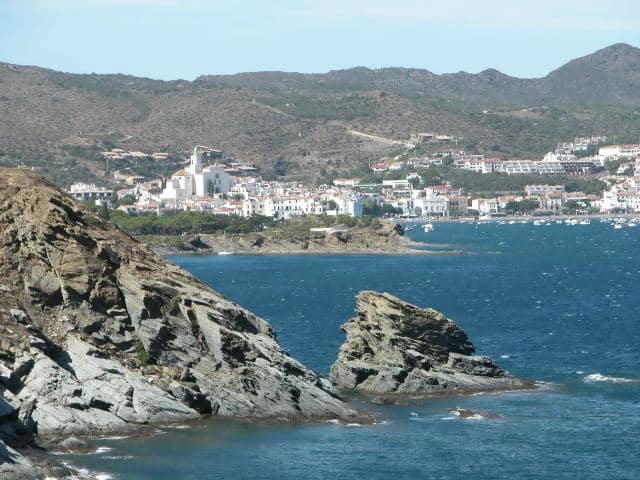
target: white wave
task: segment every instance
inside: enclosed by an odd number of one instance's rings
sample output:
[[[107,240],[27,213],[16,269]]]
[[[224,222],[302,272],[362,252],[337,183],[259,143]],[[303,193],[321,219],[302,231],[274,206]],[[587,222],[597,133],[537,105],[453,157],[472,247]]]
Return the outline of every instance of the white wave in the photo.
[[[542,390],[554,390],[558,388],[558,385],[552,382],[538,380],[534,382],[534,383],[537,389]]]
[[[479,414],[475,414],[467,417],[464,417],[464,420],[482,420],[486,418],[483,415]]]
[[[128,460],[133,459],[136,457],[132,455],[126,455],[122,456],[116,455],[114,456],[106,456],[102,457],[103,459],[114,460]]]
[[[456,420],[457,417],[451,416],[453,417],[442,417],[441,420],[446,420],[444,421],[452,420]]]
[[[591,374],[584,377],[583,381],[588,383],[597,382],[621,383],[628,383],[633,382],[638,380],[629,379],[622,377],[614,377],[603,375],[599,373],[594,373],[596,374]]]
[[[97,437],[98,439],[103,440],[121,440],[129,438],[128,436],[116,436],[118,435],[110,436],[107,435],[103,436]]]
[[[189,425],[181,424],[162,424],[157,426],[162,429],[164,428],[169,429],[188,429],[193,428]]]
[[[67,477],[68,480],[110,480],[114,478],[113,476],[106,473],[100,472],[93,472],[86,468],[79,468],[68,462],[61,462],[65,467],[74,472],[71,476]],[[54,480],[50,476],[50,480]]]
[[[100,454],[109,452],[113,450],[111,447],[103,446],[101,446],[96,449],[95,454]]]

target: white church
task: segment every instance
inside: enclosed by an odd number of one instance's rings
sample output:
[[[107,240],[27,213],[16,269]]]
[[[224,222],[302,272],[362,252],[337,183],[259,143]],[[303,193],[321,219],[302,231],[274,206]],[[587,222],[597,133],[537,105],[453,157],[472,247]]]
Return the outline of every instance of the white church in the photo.
[[[165,187],[160,196],[162,200],[175,202],[182,201],[195,197],[202,197],[206,195],[218,193],[226,193],[230,191],[234,183],[232,177],[217,164],[202,168],[202,155],[196,146],[190,158],[190,165],[185,169],[175,172],[167,182]]]

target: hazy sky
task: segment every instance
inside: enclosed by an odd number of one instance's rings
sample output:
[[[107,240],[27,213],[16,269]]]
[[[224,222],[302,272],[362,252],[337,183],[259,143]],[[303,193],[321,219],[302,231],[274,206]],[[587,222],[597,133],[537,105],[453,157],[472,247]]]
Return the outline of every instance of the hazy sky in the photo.
[[[541,77],[571,59],[617,42],[640,46],[640,0],[437,0],[235,0],[0,0],[0,61],[43,66],[70,72],[125,73],[165,79],[192,79],[201,74],[267,70],[318,72],[363,65],[370,67],[400,66],[425,68],[437,73],[461,71],[478,72],[490,66],[519,77]]]

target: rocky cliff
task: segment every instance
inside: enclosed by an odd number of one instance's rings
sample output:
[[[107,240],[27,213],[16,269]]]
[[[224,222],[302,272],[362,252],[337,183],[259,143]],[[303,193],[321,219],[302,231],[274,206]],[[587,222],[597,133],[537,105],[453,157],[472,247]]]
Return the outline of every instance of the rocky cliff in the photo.
[[[333,418],[348,420],[360,418],[358,413],[348,408],[339,398],[330,383],[289,356],[279,345],[271,325],[197,281],[194,277],[151,252],[147,247],[100,219],[41,178],[22,170],[2,170],[0,177],[0,373],[0,439],[15,448],[30,442],[33,435],[124,430],[146,423],[194,418],[204,414],[237,417],[300,419]],[[5,460],[13,454],[0,443],[0,452]]]
[[[530,383],[515,378],[501,368],[489,357],[474,355],[474,349],[463,330],[452,321],[434,309],[417,307],[389,294],[367,291],[357,294],[356,316],[341,327],[348,334],[345,343],[341,346],[338,358],[331,368],[330,379],[340,390],[355,391],[367,394],[393,395],[432,394],[452,392],[462,393],[472,391],[511,390],[530,387]]]

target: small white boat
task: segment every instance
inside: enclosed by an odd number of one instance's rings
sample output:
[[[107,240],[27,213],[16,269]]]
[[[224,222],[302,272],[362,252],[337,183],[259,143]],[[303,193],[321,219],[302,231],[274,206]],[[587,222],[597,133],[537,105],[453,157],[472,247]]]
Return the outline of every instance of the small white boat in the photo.
[[[615,223],[614,225],[614,229],[622,229],[624,225],[620,223]]]
[[[423,227],[424,232],[428,233],[434,231],[434,228],[432,224],[430,223],[426,223],[428,224],[424,224]]]
[[[590,225],[590,220],[586,219],[584,219],[579,221],[579,225]]]
[[[218,255],[222,256],[225,255],[231,255],[235,252],[231,251],[222,251],[218,252]]]

